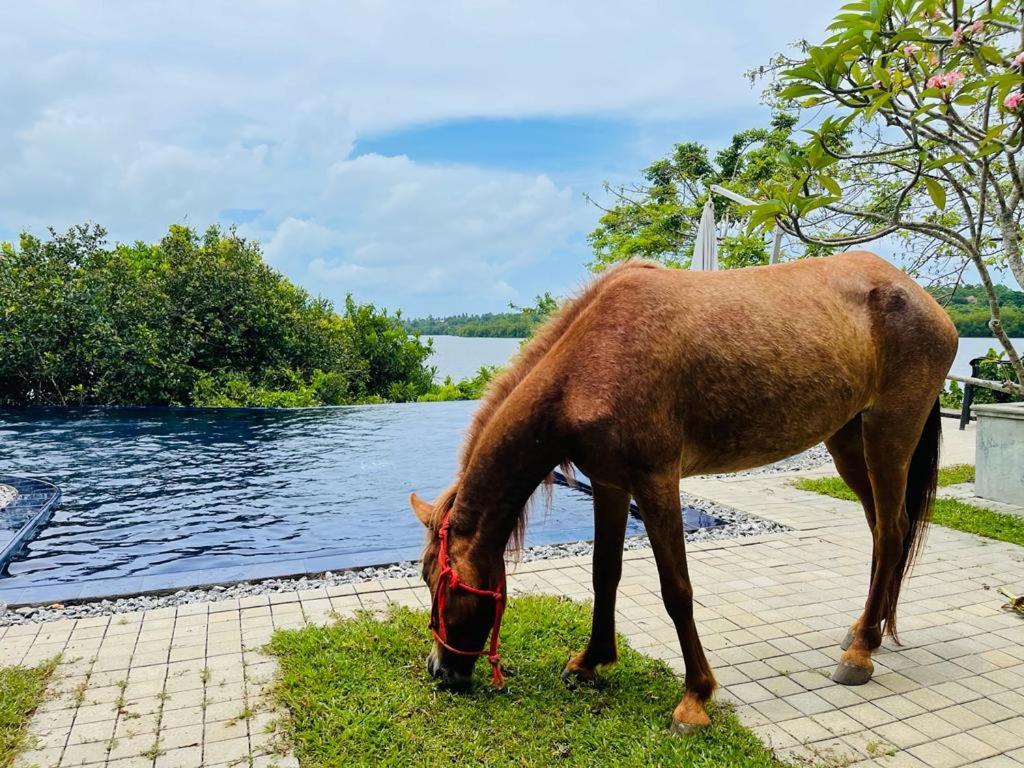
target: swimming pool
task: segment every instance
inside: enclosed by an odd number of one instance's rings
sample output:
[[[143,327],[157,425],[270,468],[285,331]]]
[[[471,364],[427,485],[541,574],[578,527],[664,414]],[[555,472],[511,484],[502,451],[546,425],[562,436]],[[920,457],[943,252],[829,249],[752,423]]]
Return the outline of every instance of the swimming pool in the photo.
[[[417,558],[424,538],[423,528],[410,512],[407,499],[412,490],[430,499],[452,480],[461,436],[477,403],[453,402],[286,410],[124,409],[0,409],[0,474],[43,477],[59,485],[64,498],[51,520],[0,576],[0,598],[9,602],[60,600],[331,570]],[[556,486],[550,511],[538,504],[528,529],[528,545],[592,538],[592,504],[584,491]],[[642,533],[640,521],[630,520],[630,533]]]

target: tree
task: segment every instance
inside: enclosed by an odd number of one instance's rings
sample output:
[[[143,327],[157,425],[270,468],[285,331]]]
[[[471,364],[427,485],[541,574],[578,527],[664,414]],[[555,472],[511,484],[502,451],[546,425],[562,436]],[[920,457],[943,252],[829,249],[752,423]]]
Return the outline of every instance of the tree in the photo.
[[[810,244],[826,248],[854,246],[892,234],[918,255],[911,270],[945,271],[959,278],[967,265],[975,266],[985,290],[990,329],[1006,352],[1020,381],[1024,382],[1024,366],[1004,328],[1001,303],[990,272],[1007,267],[1024,286],[1024,262],[1021,255],[1021,219],[1024,194],[1024,75],[1024,2],[1020,0],[858,0],[845,5],[829,29],[831,34],[821,45],[804,45],[800,57],[781,57],[766,71],[775,77],[772,92],[776,105],[827,115],[808,131],[809,140],[783,158],[787,172],[761,185],[759,197],[767,201],[752,210],[750,222],[754,228],[776,224]]]
[[[596,273],[615,263],[634,258],[649,258],[674,267],[689,266],[697,225],[712,184],[718,184],[748,195],[775,176],[783,168],[780,158],[796,147],[790,136],[795,123],[793,116],[780,112],[773,117],[770,127],[745,130],[734,135],[729,145],[715,154],[713,160],[706,146],[691,142],[677,144],[672,153],[643,169],[643,182],[615,187],[605,183],[605,189],[615,203],[610,207],[601,205],[588,195],[589,200],[604,211],[597,228],[590,233],[589,240],[594,252],[594,260],[587,266]],[[724,267],[736,267],[769,262],[770,246],[763,236],[740,231],[722,238],[719,254]],[[719,196],[713,198],[717,220],[728,217],[735,221],[746,216],[736,204]]]
[[[45,240],[24,234],[17,245],[0,243],[0,405],[145,404],[291,406],[416,399],[432,391],[433,369],[425,365],[432,348],[407,334],[399,318],[348,297],[343,316],[336,313],[328,300],[312,296],[264,263],[258,244],[212,226],[203,233],[174,225],[159,242],[108,246],[103,228],[83,224]]]

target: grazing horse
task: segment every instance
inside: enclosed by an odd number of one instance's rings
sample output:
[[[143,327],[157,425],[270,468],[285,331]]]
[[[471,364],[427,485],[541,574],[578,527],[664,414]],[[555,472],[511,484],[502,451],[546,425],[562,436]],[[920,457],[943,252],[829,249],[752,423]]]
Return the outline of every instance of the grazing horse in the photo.
[[[614,611],[630,497],[635,498],[655,556],[664,604],[676,627],[685,663],[685,694],[673,714],[673,730],[684,732],[709,723],[705,706],[716,685],[695,627],[680,508],[680,477],[735,472],[783,459],[824,441],[841,475],[861,500],[873,538],[871,578],[863,613],[852,624],[833,681],[850,686],[865,683],[872,674],[871,652],[881,644],[883,629],[896,636],[896,599],[924,532],[936,487],[940,420],[937,397],[957,349],[957,332],[940,306],[913,280],[875,254],[854,252],[778,265],[717,272],[680,271],[632,261],[601,275],[545,326],[489,388],[470,425],[456,482],[431,505],[412,493],[412,509],[429,530],[422,571],[434,597],[432,621],[436,641],[427,669],[449,686],[468,686],[476,656],[488,654],[500,683],[496,636],[504,608],[505,549],[521,545],[527,501],[557,465],[576,464],[592,481],[595,516],[593,632],[584,651],[568,661],[564,674],[591,680],[597,667],[616,661]]]

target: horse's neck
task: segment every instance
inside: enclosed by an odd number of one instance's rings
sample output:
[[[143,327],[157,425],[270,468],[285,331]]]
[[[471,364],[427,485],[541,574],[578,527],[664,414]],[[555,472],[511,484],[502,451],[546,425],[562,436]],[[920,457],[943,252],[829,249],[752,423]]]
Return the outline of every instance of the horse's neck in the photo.
[[[460,483],[456,504],[456,526],[473,531],[473,548],[487,555],[503,552],[529,498],[563,456],[554,428],[555,421],[542,403],[514,392],[485,427],[466,466]]]

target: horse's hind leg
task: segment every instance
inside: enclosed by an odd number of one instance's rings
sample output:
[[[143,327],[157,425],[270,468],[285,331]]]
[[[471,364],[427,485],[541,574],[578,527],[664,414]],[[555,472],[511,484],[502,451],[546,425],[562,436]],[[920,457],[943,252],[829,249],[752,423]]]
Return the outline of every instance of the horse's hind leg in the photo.
[[[929,403],[930,414],[906,393],[902,398],[875,404],[863,417],[863,437],[865,461],[870,476],[875,510],[875,522],[873,530],[874,565],[864,612],[854,626],[853,637],[833,675],[833,681],[847,685],[858,685],[868,681],[873,671],[871,652],[881,644],[883,621],[887,631],[895,637],[895,612],[901,584],[924,529],[934,491],[940,424],[937,403]]]
[[[673,714],[673,731],[684,733],[710,724],[705,706],[715,687],[715,681],[699,640],[693,616],[693,592],[688,573],[682,525],[679,488],[678,467],[674,466],[664,474],[643,478],[636,484],[635,493],[656,560],[664,604],[676,627],[685,664],[686,693]]]
[[[833,458],[834,463],[841,477],[857,496],[863,507],[869,529],[873,534],[875,526],[875,510],[872,486],[865,457],[862,429],[862,418],[859,414],[825,442],[826,446]],[[850,628],[841,646],[844,651],[852,644],[854,636],[861,621],[860,617]],[[876,562],[876,555],[873,548],[869,580],[874,574]]]
[[[569,660],[562,674],[563,678],[575,677],[582,680],[593,680],[597,666],[613,663],[617,657],[615,634],[615,600],[622,569],[623,546],[629,510],[630,494],[620,489],[594,482],[595,535],[593,554],[592,577],[595,596],[592,623],[592,632],[586,649],[580,654]]]

